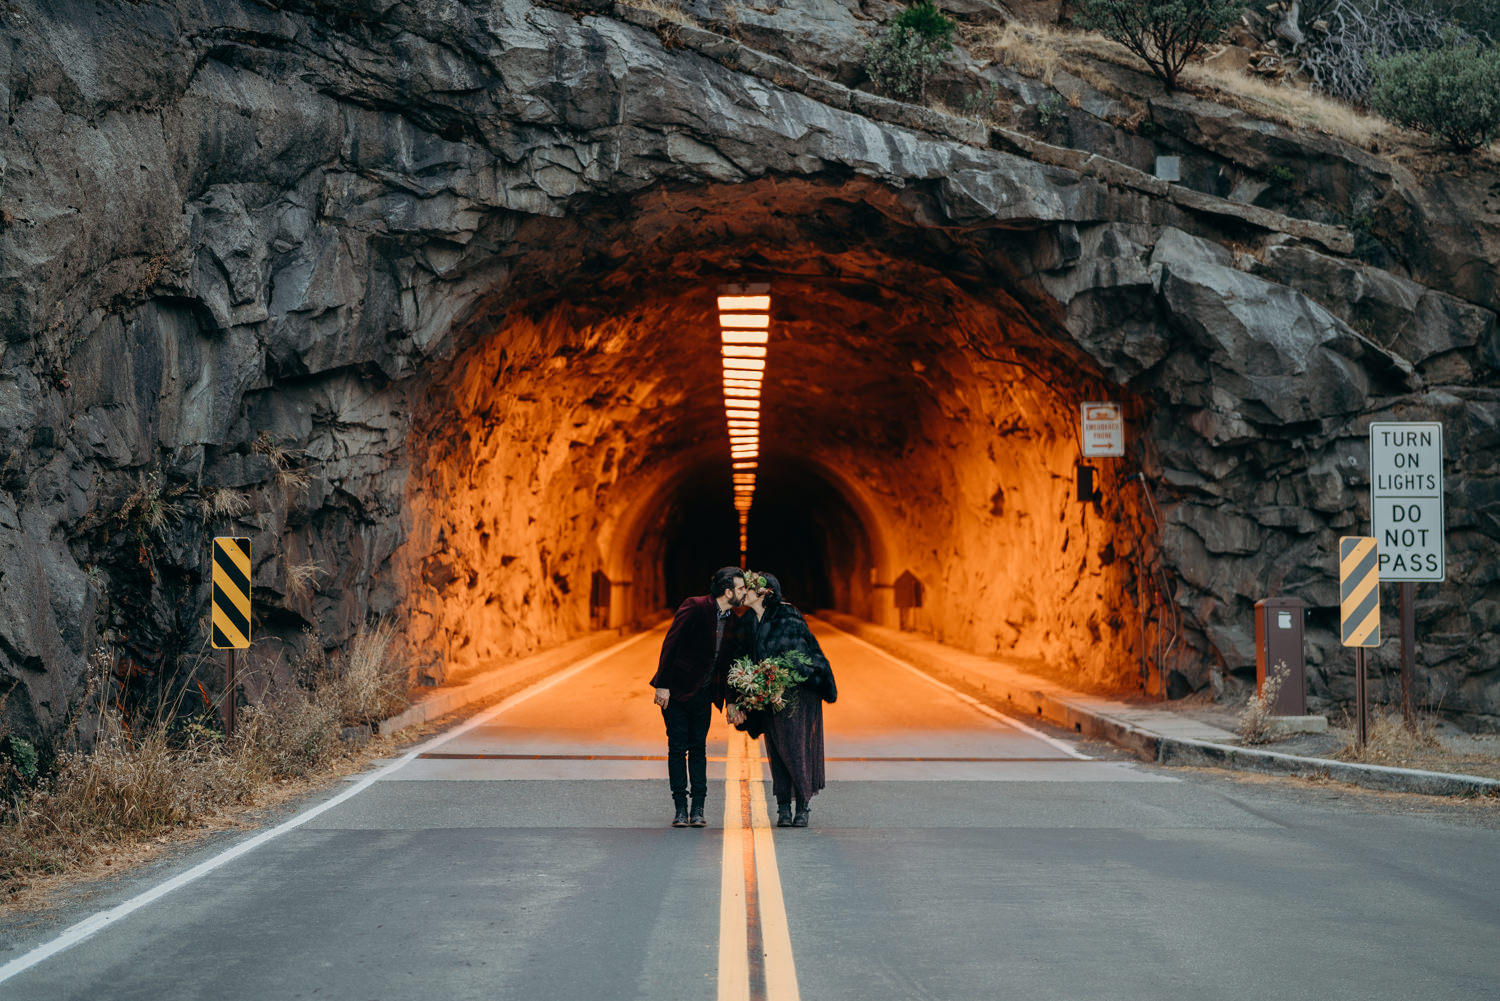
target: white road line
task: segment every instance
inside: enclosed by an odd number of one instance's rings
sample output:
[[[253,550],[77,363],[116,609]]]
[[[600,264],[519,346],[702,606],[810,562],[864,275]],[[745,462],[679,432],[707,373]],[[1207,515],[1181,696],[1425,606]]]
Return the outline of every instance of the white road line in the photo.
[[[352,798],[411,762],[419,756],[485,723],[504,712],[651,635],[652,629],[631,637],[583,660],[571,667],[511,696],[453,729],[437,736],[409,751],[400,758],[379,769],[338,795],[193,867],[162,883],[107,910],[99,912],[69,928],[56,938],[0,966],[0,984],[82,942],[104,929],[176,890],[188,885]]]
[[[933,685],[949,693],[982,714],[1013,727],[1050,745],[1074,758],[1082,760],[1095,760],[1090,756],[1082,753],[1066,742],[1027,725],[1012,717],[998,711],[855,635],[845,631],[825,621],[820,621],[819,625],[830,629],[856,643],[865,647],[894,664],[914,674]]]

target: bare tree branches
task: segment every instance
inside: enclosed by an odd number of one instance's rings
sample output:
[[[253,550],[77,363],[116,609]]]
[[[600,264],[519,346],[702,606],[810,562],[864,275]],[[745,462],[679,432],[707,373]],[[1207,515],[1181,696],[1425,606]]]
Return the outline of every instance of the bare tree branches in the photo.
[[[1452,25],[1448,19],[1432,11],[1415,9],[1401,0],[1315,0],[1303,7],[1301,24],[1308,41],[1300,48],[1301,65],[1316,90],[1360,105],[1368,104],[1374,83],[1370,60],[1390,57],[1398,53],[1435,47],[1441,43],[1444,29]]]

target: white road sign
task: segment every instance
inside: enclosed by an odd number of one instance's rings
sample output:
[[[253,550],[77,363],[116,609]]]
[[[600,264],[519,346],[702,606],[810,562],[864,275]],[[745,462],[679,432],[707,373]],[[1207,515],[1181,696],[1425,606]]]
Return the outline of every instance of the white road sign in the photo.
[[[1119,404],[1107,402],[1086,402],[1081,405],[1081,435],[1083,456],[1124,456],[1124,424]]]
[[[1441,581],[1445,579],[1442,425],[1436,422],[1378,422],[1370,424],[1371,525],[1378,549],[1381,582]]]

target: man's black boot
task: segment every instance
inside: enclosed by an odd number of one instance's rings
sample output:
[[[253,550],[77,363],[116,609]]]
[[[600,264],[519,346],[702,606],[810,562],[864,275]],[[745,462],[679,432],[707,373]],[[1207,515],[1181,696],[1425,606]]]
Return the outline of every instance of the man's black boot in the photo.
[[[690,826],[699,828],[707,826],[704,813],[704,804],[702,799],[694,799],[691,809],[690,822]]]
[[[671,826],[676,827],[687,827],[689,823],[688,809],[686,803],[678,803],[675,808],[675,815]]]

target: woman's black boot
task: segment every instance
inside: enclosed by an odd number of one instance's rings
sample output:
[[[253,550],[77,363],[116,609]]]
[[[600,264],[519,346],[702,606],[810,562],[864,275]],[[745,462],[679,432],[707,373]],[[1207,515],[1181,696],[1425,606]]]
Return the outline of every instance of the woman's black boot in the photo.
[[[788,827],[793,825],[793,817],[791,804],[789,800],[778,801],[777,808],[777,827]]]
[[[809,824],[809,804],[798,801],[795,814],[791,821],[791,827],[807,827]]]

